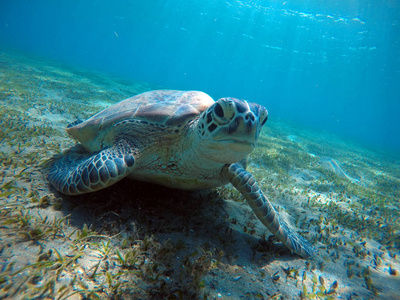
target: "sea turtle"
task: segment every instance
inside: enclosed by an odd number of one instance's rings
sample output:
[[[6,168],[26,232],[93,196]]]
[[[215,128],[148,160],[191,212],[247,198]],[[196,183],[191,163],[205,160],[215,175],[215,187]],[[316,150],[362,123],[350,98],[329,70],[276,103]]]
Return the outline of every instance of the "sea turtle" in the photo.
[[[67,126],[67,132],[81,143],[88,153],[84,154],[71,153],[58,160],[49,169],[48,180],[61,194],[74,195],[96,191],[107,187],[126,177],[180,189],[199,189],[212,188],[230,183],[245,197],[259,219],[274,235],[292,251],[303,257],[311,257],[315,252],[313,246],[289,227],[279,216],[250,173],[245,170],[245,158],[255,147],[261,130],[268,117],[267,110],[261,105],[233,98],[222,98],[215,102],[209,95],[198,91],[155,90],[143,93],[122,101],[105,109],[83,122],[79,121]]]

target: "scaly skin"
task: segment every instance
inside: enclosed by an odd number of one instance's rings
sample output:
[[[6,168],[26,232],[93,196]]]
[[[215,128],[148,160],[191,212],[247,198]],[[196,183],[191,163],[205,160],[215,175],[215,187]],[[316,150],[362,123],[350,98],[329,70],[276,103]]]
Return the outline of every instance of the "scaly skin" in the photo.
[[[128,175],[134,167],[135,159],[131,152],[130,146],[125,141],[121,140],[112,147],[105,149],[96,154],[80,155],[68,155],[57,161],[51,167],[48,176],[49,182],[59,191],[67,195],[75,195],[97,191],[106,187],[110,186]]]
[[[312,245],[312,244],[292,230],[280,217],[270,202],[262,192],[257,183],[252,175],[238,164],[231,164],[224,167],[222,171],[222,176],[226,177],[236,189],[240,191],[242,195],[246,198],[256,215],[259,219],[269,230],[273,234],[293,252],[305,258],[311,257],[317,253]]]

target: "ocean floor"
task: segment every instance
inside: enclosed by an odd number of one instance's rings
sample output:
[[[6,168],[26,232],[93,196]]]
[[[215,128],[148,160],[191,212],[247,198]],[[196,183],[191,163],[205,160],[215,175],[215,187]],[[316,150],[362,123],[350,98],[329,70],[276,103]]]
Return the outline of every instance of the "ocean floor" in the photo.
[[[240,194],[230,186],[198,192],[180,191],[134,181],[128,179],[100,192],[73,197],[59,194],[46,181],[47,166],[50,159],[76,144],[64,131],[67,124],[79,118],[83,119],[114,103],[144,91],[158,88],[145,83],[130,82],[96,73],[68,68],[52,62],[3,51],[0,59],[0,299],[269,299],[400,299],[400,160],[389,154],[372,151],[332,135],[314,131],[270,117],[261,135],[257,149],[250,156],[248,169],[255,177],[284,220],[315,245],[319,253],[313,259],[302,259],[277,242],[258,220]]]

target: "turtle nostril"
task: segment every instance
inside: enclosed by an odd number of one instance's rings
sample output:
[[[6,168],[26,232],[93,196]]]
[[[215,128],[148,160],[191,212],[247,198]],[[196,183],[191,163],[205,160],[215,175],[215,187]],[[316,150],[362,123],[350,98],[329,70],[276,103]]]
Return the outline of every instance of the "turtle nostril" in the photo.
[[[255,122],[255,117],[253,113],[252,112],[248,112],[245,117],[245,120],[248,121]]]

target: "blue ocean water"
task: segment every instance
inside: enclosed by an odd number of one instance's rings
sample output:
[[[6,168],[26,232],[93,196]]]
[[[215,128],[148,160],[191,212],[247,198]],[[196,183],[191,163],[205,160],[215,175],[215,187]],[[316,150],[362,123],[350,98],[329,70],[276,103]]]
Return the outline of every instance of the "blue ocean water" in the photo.
[[[166,0],[138,1],[130,0],[102,1],[1,0],[0,5],[0,47],[17,49],[77,66],[106,72],[131,79],[145,81],[173,89],[189,89],[202,90],[215,98],[226,96],[242,98],[263,104],[268,108],[271,118],[281,118],[342,135],[365,144],[400,152],[400,2],[395,0],[375,1],[356,0],[350,1],[282,1]]]

